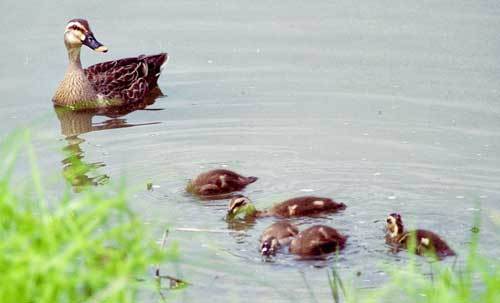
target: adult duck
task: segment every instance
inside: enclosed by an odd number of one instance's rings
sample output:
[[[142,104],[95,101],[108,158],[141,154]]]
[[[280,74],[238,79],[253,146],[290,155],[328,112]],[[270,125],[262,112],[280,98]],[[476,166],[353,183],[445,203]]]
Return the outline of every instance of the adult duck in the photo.
[[[143,55],[100,63],[83,69],[80,60],[80,53],[82,44],[98,52],[107,52],[107,48],[95,39],[88,22],[83,19],[72,19],[67,24],[64,35],[64,42],[68,53],[69,63],[66,73],[55,93],[53,101],[56,105],[68,107],[73,109],[90,108],[99,108],[120,105],[144,100],[153,89],[157,87],[157,81],[160,75],[162,68],[168,60],[168,55],[164,53],[148,56]]]

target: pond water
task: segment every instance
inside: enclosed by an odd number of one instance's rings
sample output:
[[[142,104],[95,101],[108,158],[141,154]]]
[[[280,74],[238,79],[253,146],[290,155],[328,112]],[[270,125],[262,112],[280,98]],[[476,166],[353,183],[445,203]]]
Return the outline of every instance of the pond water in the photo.
[[[326,272],[333,263],[347,280],[361,272],[354,282],[358,288],[375,287],[385,281],[384,264],[402,264],[406,256],[389,254],[383,240],[383,221],[389,212],[401,212],[409,224],[439,232],[461,256],[465,255],[473,218],[479,206],[482,211],[482,253],[499,257],[500,185],[500,42],[500,1],[436,1],[421,3],[413,1],[316,1],[312,4],[301,1],[147,1],[82,1],[75,3],[56,1],[33,3],[6,0],[0,6],[4,42],[1,52],[0,89],[4,97],[0,104],[0,139],[20,125],[33,128],[34,144],[51,193],[58,196],[63,185],[52,180],[68,169],[68,155],[99,168],[74,181],[75,191],[82,184],[118,183],[124,175],[129,185],[138,188],[130,204],[151,227],[155,240],[161,238],[161,230],[170,225],[169,241],[178,241],[182,255],[181,263],[162,270],[193,283],[186,291],[173,293],[175,300],[188,302],[225,301],[255,302],[256,298],[277,301],[327,301],[331,298]],[[317,223],[332,225],[349,236],[348,244],[337,260],[299,261],[284,253],[270,263],[262,262],[257,251],[257,237],[274,219],[265,218],[250,226],[230,226],[223,220],[228,201],[199,201],[183,192],[187,180],[211,168],[228,168],[260,179],[243,191],[262,209],[289,197],[309,194],[328,196],[348,204],[346,211],[324,218],[295,220],[302,227]],[[67,58],[62,38],[66,21],[76,16],[88,19],[97,39],[111,49],[106,55],[82,50],[83,65],[144,53],[169,52],[171,59],[158,84],[166,95],[145,109],[114,117],[55,113],[50,98],[66,70]],[[186,232],[175,228],[197,228],[222,232]],[[155,184],[152,191],[145,190],[147,181]]]

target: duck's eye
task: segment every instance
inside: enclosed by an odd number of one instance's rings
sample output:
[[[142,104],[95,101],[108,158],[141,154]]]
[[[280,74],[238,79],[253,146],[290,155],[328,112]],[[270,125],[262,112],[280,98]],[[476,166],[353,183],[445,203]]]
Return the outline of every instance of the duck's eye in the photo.
[[[388,224],[391,224],[392,223],[391,219],[387,218],[389,219],[386,220]]]

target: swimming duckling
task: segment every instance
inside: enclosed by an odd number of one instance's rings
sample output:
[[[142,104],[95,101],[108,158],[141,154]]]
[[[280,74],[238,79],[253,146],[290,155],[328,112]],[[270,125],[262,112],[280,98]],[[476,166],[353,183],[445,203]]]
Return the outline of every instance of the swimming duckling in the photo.
[[[260,251],[263,256],[268,256],[275,255],[282,245],[283,246],[288,245],[291,241],[299,232],[297,227],[293,224],[289,222],[285,221],[281,221],[273,224],[266,228],[262,234],[260,238]]]
[[[337,251],[344,248],[347,237],[342,235],[334,228],[324,225],[316,225],[306,229],[298,234],[290,243],[290,251],[291,253],[303,256],[318,256]]]
[[[224,198],[228,194],[232,193],[232,192],[241,190],[249,184],[255,182],[258,178],[253,176],[245,177],[229,170],[221,169],[217,169],[202,173],[188,183],[186,191],[199,196],[209,198],[207,197]]]
[[[439,259],[441,259],[447,256],[454,256],[455,252],[451,249],[445,241],[441,239],[438,235],[431,231],[418,229],[413,231],[407,231],[405,232],[403,223],[400,214],[392,213],[387,217],[386,231],[387,229],[386,239],[386,243],[391,245],[397,249],[399,248],[408,249],[410,245],[409,239],[415,239],[415,253],[419,255],[423,255],[428,253],[436,255]]]
[[[292,217],[316,215],[324,213],[330,213],[345,209],[346,205],[343,203],[338,203],[329,198],[310,196],[296,197],[277,204],[267,210],[258,211],[248,198],[242,195],[237,195],[232,198],[229,204],[229,208],[227,216],[228,219],[248,219],[258,217],[270,216],[287,217]]]

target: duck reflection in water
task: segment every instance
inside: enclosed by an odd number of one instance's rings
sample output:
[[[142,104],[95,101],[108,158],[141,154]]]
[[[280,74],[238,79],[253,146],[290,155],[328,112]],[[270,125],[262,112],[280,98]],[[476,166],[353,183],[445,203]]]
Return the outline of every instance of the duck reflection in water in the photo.
[[[146,109],[146,107],[153,104],[158,97],[163,96],[160,89],[156,88],[153,94],[142,102],[137,102],[118,107],[103,108],[96,110],[82,110],[76,111],[54,105],[55,112],[60,122],[61,128],[61,132],[68,144],[63,149],[63,153],[65,157],[62,161],[62,170],[64,178],[72,185],[74,192],[79,192],[86,187],[102,185],[108,182],[109,176],[99,171],[107,165],[102,162],[92,162],[90,163],[85,161],[85,152],[80,145],[86,141],[78,136],[82,134],[95,131],[146,125],[158,124],[160,122],[155,122],[136,124],[128,123],[124,116],[137,110],[157,111],[163,109]],[[109,118],[102,122],[93,123],[92,119],[97,116]]]
[[[85,140],[82,139],[76,136],[66,137],[68,144],[63,149],[66,158],[62,160],[63,168],[63,176],[72,186],[75,192],[79,192],[84,188],[88,186],[95,186],[105,184],[109,180],[109,176],[105,174],[99,174],[99,168],[106,166],[103,162],[86,163],[84,160],[84,153],[80,146]]]

